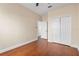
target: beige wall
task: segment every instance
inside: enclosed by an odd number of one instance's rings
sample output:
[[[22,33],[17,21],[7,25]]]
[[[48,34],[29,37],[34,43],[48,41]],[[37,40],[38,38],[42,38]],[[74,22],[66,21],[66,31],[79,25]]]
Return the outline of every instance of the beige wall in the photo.
[[[43,15],[42,18],[42,20],[47,22],[48,20],[48,13],[47,15]]]
[[[41,19],[40,18],[40,16],[34,13],[26,8],[23,7],[18,4],[0,4],[0,50],[10,47],[20,44],[26,42],[33,40],[35,40],[37,33],[36,34],[37,30],[36,32],[37,28],[36,30],[36,24],[37,20]]]
[[[72,18],[71,23],[72,21],[72,26],[71,24],[72,27],[71,32],[72,30],[72,35],[71,33],[72,39],[71,37],[72,40],[70,41],[72,41],[70,45],[72,46],[79,47],[79,5],[71,5],[67,6],[64,7],[60,8],[59,8],[55,10],[52,10],[48,12],[48,40],[52,40],[52,30],[53,32],[51,23],[54,17],[59,16],[71,16]]]

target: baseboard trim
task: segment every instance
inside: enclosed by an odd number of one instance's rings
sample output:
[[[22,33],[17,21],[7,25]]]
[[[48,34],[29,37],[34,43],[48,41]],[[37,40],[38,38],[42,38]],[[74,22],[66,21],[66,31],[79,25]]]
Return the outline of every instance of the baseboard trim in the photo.
[[[79,51],[79,47],[77,45],[73,45],[60,42],[55,41],[51,42],[53,41],[47,41],[51,43],[56,43],[68,46],[75,48],[77,48]]]
[[[79,52],[79,47],[78,50]]]
[[[38,40],[36,39],[26,42],[15,45],[11,47],[10,47],[0,50],[0,53],[3,53],[11,50],[22,46],[32,42]]]
[[[70,45],[73,47],[77,48],[79,52],[79,46],[75,45]]]

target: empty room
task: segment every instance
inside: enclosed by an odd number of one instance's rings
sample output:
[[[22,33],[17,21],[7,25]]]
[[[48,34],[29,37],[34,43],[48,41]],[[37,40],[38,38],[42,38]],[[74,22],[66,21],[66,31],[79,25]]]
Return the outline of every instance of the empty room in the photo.
[[[79,25],[78,27],[79,23],[79,4],[77,3],[0,3],[0,56],[78,56],[79,54]]]

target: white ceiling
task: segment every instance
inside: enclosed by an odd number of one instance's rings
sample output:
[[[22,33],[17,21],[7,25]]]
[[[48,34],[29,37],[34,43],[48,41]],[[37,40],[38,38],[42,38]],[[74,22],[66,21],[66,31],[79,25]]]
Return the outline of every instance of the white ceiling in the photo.
[[[21,5],[25,7],[38,14],[39,15],[43,15],[47,14],[49,10],[56,9],[60,7],[62,7],[70,4],[64,3],[39,3],[39,6],[36,7],[36,3],[22,3]],[[50,8],[47,7],[50,5],[52,5],[52,7]]]

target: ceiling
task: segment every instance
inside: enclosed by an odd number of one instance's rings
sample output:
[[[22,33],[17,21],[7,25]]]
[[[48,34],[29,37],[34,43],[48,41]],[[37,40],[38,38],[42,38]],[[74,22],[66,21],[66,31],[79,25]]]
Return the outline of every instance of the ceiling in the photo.
[[[23,6],[38,14],[38,15],[41,15],[41,16],[47,14],[49,10],[53,10],[59,8],[59,7],[64,7],[64,6],[69,5],[68,3],[39,3],[39,5],[36,7],[36,3],[23,3],[21,4]],[[52,8],[48,8],[48,6]],[[52,7],[51,6],[52,6]]]

